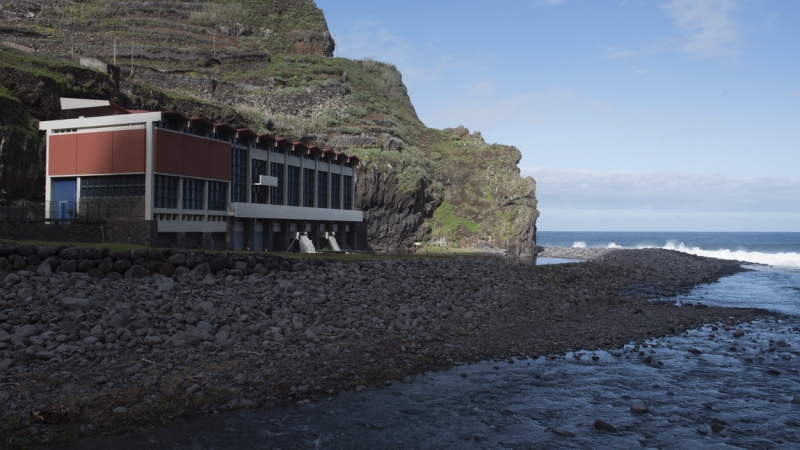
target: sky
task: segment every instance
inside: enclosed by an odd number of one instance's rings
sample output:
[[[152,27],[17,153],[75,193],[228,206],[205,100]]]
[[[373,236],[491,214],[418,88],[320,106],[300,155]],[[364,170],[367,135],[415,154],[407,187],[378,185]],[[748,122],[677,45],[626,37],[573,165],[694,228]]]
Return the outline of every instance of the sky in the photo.
[[[402,2],[378,0],[316,0],[337,43],[337,56],[355,59],[372,58],[398,66],[420,119],[431,128],[463,126],[481,132],[487,141],[514,146],[522,152],[521,174],[535,178],[541,216],[536,225],[542,231],[800,231],[800,25],[800,0],[406,0]]]

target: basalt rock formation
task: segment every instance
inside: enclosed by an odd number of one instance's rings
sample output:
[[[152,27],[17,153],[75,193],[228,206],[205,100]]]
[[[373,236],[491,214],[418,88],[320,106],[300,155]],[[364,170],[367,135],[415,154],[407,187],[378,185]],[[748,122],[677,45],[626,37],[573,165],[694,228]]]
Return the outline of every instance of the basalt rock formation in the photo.
[[[407,247],[411,242],[442,238],[451,243],[468,246],[486,244],[507,248],[513,256],[535,252],[535,181],[518,176],[519,152],[512,147],[485,143],[479,132],[470,133],[465,127],[446,130],[428,129],[418,118],[396,67],[369,59],[353,60],[332,57],[335,46],[322,13],[312,0],[163,1],[141,2],[114,0],[17,0],[0,5],[0,99],[3,103],[0,186],[6,191],[5,198],[43,199],[44,138],[36,130],[37,121],[61,118],[57,99],[62,96],[110,99],[129,109],[179,110],[191,115],[243,125],[258,131],[359,154],[357,203],[369,220],[368,242],[376,249]],[[81,55],[117,63],[121,77],[118,85],[103,72],[78,66]]]

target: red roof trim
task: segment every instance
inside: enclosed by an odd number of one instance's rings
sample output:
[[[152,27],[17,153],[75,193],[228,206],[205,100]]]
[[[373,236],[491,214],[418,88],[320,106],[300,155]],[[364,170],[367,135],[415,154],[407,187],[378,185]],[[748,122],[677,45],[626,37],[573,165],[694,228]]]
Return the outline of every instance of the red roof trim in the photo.
[[[204,117],[195,117],[188,119],[192,122],[196,122],[194,121],[201,122],[202,122],[210,126],[215,126],[215,124],[208,119]]]

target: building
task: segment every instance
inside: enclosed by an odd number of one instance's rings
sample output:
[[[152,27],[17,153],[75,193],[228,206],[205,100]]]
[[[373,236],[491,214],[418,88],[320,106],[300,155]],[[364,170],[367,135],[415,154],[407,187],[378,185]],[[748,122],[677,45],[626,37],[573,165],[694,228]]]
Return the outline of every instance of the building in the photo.
[[[155,112],[124,109],[110,101],[61,98],[61,108],[77,118],[40,122],[40,129],[47,132],[46,199],[46,218],[53,224],[69,223],[76,218],[96,217],[107,221],[115,239],[152,246],[239,250],[297,251],[307,236],[316,249],[339,244],[342,249],[366,249],[366,230],[362,212],[354,209],[357,157],[340,152],[287,140],[199,117],[190,118],[176,111]]]

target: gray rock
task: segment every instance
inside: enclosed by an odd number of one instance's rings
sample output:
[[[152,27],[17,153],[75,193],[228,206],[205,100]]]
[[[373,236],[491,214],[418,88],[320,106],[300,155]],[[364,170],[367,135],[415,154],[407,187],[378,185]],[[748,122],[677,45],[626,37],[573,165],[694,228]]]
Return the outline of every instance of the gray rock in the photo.
[[[604,421],[600,419],[596,419],[594,423],[595,430],[596,429],[602,431],[612,432],[616,432],[617,430],[616,428]]]
[[[134,265],[125,272],[125,279],[137,279],[144,278],[150,275],[150,273],[147,269],[140,265]]]
[[[61,304],[64,308],[69,310],[80,309],[88,309],[93,306],[92,302],[88,299],[76,298],[70,298],[69,297],[61,299]]]
[[[197,265],[191,270],[192,275],[197,276],[197,275],[204,276],[210,273],[211,271],[208,263],[201,263]]]
[[[127,408],[123,407],[117,407],[113,409],[112,412],[115,415],[123,415],[128,413],[128,412]]]
[[[52,275],[52,268],[49,263],[45,262],[42,262],[37,268],[36,274],[43,276],[48,277]]]
[[[47,258],[42,262],[49,264],[51,268],[51,270],[54,270],[61,265],[63,261],[60,257],[56,256],[51,256]]]
[[[739,338],[745,335],[745,331],[740,329],[735,331],[734,330],[733,337],[738,338]]]
[[[11,340],[11,336],[9,333],[2,329],[0,329],[0,343],[9,343]]]
[[[129,323],[126,328],[132,332],[135,332],[141,329],[151,329],[152,327],[151,323],[145,318],[139,318]]]
[[[0,360],[0,371],[5,371],[14,365],[15,361],[9,358],[4,359]]]
[[[5,404],[9,399],[10,401],[11,396],[8,392],[4,391],[0,391],[0,405]]]
[[[93,268],[86,271],[87,276],[98,279],[101,279],[105,277],[105,273],[103,269],[99,268]]]
[[[176,266],[182,265],[185,264],[186,260],[186,255],[183,253],[178,253],[174,255],[173,255],[169,258],[168,262]]]
[[[222,271],[230,268],[232,261],[226,256],[218,256],[213,258],[208,262],[209,266],[211,272],[215,274]]]
[[[148,250],[146,249],[135,249],[130,252],[130,256],[132,260],[136,260],[147,257],[148,255]]]
[[[554,428],[550,430],[555,434],[565,437],[575,437],[575,434],[567,430],[566,430],[559,428]]]
[[[117,273],[122,274],[126,274],[127,270],[131,268],[132,265],[130,261],[125,259],[119,259],[114,261],[112,270]]]
[[[19,255],[27,257],[28,256],[33,255],[37,253],[38,249],[36,245],[29,244],[19,245],[17,252]]]
[[[792,403],[796,404],[800,404],[800,395],[795,395],[792,401]]]
[[[8,275],[4,278],[4,285],[7,286],[13,286],[21,282],[21,278],[16,274],[13,273]]]
[[[650,412],[649,411],[649,407],[644,403],[640,402],[636,402],[631,405],[630,410],[632,412],[641,414]]]
[[[75,259],[71,259],[61,263],[56,269],[56,273],[72,273],[76,271],[77,267],[77,263]]]
[[[57,253],[57,249],[56,247],[48,246],[42,246],[38,248],[38,253],[37,253],[40,258],[44,260],[50,257],[55,255]]]
[[[163,260],[165,256],[161,249],[149,249],[148,252],[148,257],[150,260],[157,261],[161,261]]]
[[[165,261],[160,265],[158,269],[158,273],[165,276],[170,277],[175,273],[175,269],[174,264],[168,261]]]
[[[130,260],[131,258],[131,252],[127,251],[118,250],[114,250],[114,251],[109,252],[108,256],[114,261],[125,260]]]
[[[236,399],[230,401],[227,405],[228,409],[236,409],[253,407],[256,405],[255,401],[247,399]]]
[[[94,268],[95,266],[93,260],[86,259],[82,259],[82,260],[78,262],[77,269],[78,272],[86,273],[89,270]]]
[[[73,247],[69,247],[62,250],[58,253],[58,257],[62,259],[63,260],[74,260],[78,258],[79,254],[78,249]]]
[[[123,327],[127,324],[128,318],[127,314],[121,312],[113,315],[110,321],[110,325],[114,328]]]
[[[163,343],[163,339],[161,337],[152,335],[150,336],[146,336],[144,339],[144,343],[147,345],[151,346],[158,345]]]

